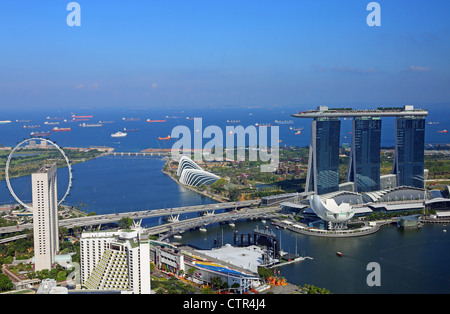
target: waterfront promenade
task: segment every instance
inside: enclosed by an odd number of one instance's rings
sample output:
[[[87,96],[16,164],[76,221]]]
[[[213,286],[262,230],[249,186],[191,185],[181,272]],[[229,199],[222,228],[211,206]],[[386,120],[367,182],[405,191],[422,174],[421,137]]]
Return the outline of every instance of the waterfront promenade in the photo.
[[[355,229],[341,230],[326,230],[314,228],[310,228],[306,225],[286,220],[273,219],[272,223],[277,226],[297,233],[311,236],[326,237],[336,238],[353,237],[358,237],[372,234],[378,231],[383,226],[391,224],[396,223],[396,220],[389,219],[375,222],[372,224],[365,224],[364,227],[359,228]]]

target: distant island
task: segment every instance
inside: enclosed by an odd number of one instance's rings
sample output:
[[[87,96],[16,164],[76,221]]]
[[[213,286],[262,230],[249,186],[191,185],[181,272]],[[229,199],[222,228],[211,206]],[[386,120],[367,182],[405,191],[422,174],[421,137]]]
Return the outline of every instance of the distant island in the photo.
[[[51,148],[31,147],[24,147],[16,150],[9,166],[9,178],[14,178],[29,175],[38,170],[40,166],[45,163],[53,162],[57,163],[58,168],[67,166],[66,162],[59,151]],[[67,147],[62,149],[72,165],[99,157],[113,150],[112,148],[106,147],[99,147],[77,148]],[[13,149],[9,147],[0,148],[0,181],[5,179],[5,172],[6,162],[12,150]]]

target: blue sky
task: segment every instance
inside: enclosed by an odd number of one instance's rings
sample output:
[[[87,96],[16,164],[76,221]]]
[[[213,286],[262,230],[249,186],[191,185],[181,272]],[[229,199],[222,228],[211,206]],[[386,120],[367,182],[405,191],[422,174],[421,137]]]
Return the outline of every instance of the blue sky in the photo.
[[[450,103],[450,0],[401,0],[377,1],[381,7],[381,27],[369,27],[366,23],[368,0],[283,0],[279,1],[257,0],[214,0],[116,1],[78,0],[81,7],[81,27],[69,27],[66,23],[68,0],[14,1],[3,1],[0,10],[0,108],[61,107],[81,106],[90,107],[130,107],[134,108],[212,106],[262,106],[308,104],[415,104]]]

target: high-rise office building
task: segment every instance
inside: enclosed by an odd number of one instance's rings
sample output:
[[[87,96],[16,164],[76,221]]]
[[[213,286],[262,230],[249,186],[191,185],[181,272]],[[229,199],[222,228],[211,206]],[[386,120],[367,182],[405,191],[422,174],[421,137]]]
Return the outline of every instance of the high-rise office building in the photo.
[[[95,290],[108,290],[123,291],[136,294],[151,294],[150,273],[150,250],[148,237],[142,234],[142,230],[139,226],[132,229],[113,231],[83,232],[80,243],[81,263],[81,277],[82,285],[88,289]]]
[[[45,269],[51,269],[55,261],[56,254],[59,249],[58,228],[58,218],[57,185],[56,164],[50,165],[43,165],[37,172],[32,174],[32,202],[33,212],[34,246],[35,270],[39,271]]]
[[[359,192],[368,192],[378,190],[380,189],[380,156],[381,134],[381,119],[378,117],[355,117],[352,122],[352,140],[351,151],[349,161],[349,167],[347,175],[347,182],[354,182],[356,191]]]
[[[354,118],[353,125],[352,149],[347,177],[347,181],[354,183],[352,188],[359,192],[373,191],[394,184],[424,188],[424,146],[425,118],[428,114],[427,110],[415,108],[411,105],[406,105],[402,108],[398,107],[392,107],[369,109],[335,108],[331,109],[326,106],[320,106],[316,109],[299,112],[291,116],[298,118],[313,118],[306,185],[304,191],[319,194],[333,192],[339,190],[339,143],[340,123],[339,118]],[[381,186],[380,181],[380,159],[381,121],[382,117],[396,117],[396,148],[393,172],[396,176],[396,180],[385,176]],[[340,185],[344,189],[350,187],[351,183]]]
[[[305,192],[314,191],[318,194],[322,194],[332,192],[339,190],[339,154],[340,132],[340,120],[336,118],[317,118],[312,121],[311,138],[309,153],[308,169],[307,178],[305,186]]]
[[[394,162],[392,171],[397,177],[397,186],[411,186],[419,188],[424,188],[424,150],[425,128],[425,119],[422,117],[398,117],[396,120],[396,141]]]

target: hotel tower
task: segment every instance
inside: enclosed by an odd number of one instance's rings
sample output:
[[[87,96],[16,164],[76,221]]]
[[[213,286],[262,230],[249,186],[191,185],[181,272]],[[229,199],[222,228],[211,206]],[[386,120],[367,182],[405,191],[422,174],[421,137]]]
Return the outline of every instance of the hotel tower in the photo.
[[[58,227],[58,218],[57,185],[56,164],[41,166],[39,170],[31,175],[32,183],[32,198],[33,216],[34,246],[35,270],[38,271],[45,269],[51,269],[55,261],[56,254],[59,250]]]

